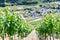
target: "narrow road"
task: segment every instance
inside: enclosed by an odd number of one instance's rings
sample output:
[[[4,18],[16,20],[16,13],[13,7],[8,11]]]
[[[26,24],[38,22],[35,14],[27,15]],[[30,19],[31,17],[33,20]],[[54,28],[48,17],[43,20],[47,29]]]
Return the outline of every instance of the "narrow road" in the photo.
[[[25,17],[24,19],[23,15],[21,15],[22,19],[26,22]]]
[[[32,22],[33,22],[41,20],[43,18],[40,18],[35,20],[29,21]]]
[[[29,22],[33,22],[41,20],[43,18],[39,18],[35,20],[32,20]],[[26,20],[21,14],[22,19],[26,22]]]

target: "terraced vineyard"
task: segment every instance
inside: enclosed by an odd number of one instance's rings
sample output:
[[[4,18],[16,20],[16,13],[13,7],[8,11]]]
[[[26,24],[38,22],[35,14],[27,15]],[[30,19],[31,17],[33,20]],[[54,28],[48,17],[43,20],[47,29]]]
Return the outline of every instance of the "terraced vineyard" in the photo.
[[[60,40],[60,3],[58,2],[53,2],[49,3],[44,3],[46,4],[43,3],[39,5],[40,4],[34,5],[18,5],[12,6],[0,7],[0,40]]]

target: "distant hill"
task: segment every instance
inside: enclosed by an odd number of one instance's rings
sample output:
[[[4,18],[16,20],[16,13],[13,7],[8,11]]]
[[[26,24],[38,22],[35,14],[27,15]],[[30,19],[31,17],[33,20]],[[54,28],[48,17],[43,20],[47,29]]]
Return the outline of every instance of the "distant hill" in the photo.
[[[49,2],[60,1],[60,0],[0,0],[0,6],[2,6],[5,2],[6,4],[5,5],[18,5],[23,4],[21,5],[33,4],[37,4],[39,2]],[[9,4],[7,4],[7,3],[8,3]]]
[[[13,2],[11,3],[18,2],[22,2],[27,1],[25,2],[30,1],[35,1],[46,2],[58,1],[60,1],[60,0],[6,0],[8,2]],[[1,0],[0,0],[1,2],[5,0]]]

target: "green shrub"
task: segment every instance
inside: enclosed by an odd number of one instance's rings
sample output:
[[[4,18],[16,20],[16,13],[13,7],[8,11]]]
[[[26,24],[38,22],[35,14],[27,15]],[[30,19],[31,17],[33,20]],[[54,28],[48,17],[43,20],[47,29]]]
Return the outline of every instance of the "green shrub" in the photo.
[[[11,11],[7,8],[4,8],[4,10],[0,10],[0,33],[3,37],[2,32],[6,33],[5,34],[9,35],[9,37],[14,35],[17,34],[19,35],[17,36],[25,37],[31,32],[33,28],[32,25],[26,22],[21,18],[20,14],[13,12],[15,11]],[[4,31],[3,32],[3,27],[4,27]]]
[[[37,30],[39,35],[45,36],[46,39],[46,36],[49,36],[50,35],[51,37],[51,34],[58,34],[56,35],[60,34],[60,25],[59,27],[60,23],[60,16],[59,16],[55,14],[51,13],[52,14],[47,14],[42,20],[40,24],[39,26],[38,24]],[[48,35],[47,35],[47,34],[48,34]]]

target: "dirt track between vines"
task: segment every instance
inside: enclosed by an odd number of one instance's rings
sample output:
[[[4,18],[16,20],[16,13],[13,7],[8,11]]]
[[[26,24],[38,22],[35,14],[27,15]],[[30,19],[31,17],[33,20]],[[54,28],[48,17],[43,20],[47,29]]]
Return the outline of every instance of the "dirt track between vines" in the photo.
[[[22,40],[45,40],[45,39],[41,37],[43,39],[39,39],[38,35],[36,30],[33,30],[27,37]],[[60,40],[60,39],[58,39],[54,38],[54,40]],[[50,39],[50,37],[48,37],[48,40]],[[51,40],[53,40],[53,38],[51,37]]]
[[[19,40],[41,40],[39,38],[36,30],[34,30],[25,38]],[[5,40],[9,40],[8,36],[7,38],[6,36]],[[54,40],[60,40],[60,39],[58,39],[54,38]],[[53,40],[52,38],[51,36],[51,40]],[[1,37],[0,40],[2,40]],[[44,40],[43,37],[42,39]],[[49,40],[49,36],[48,39]],[[18,40],[18,39],[17,38],[17,40]]]

